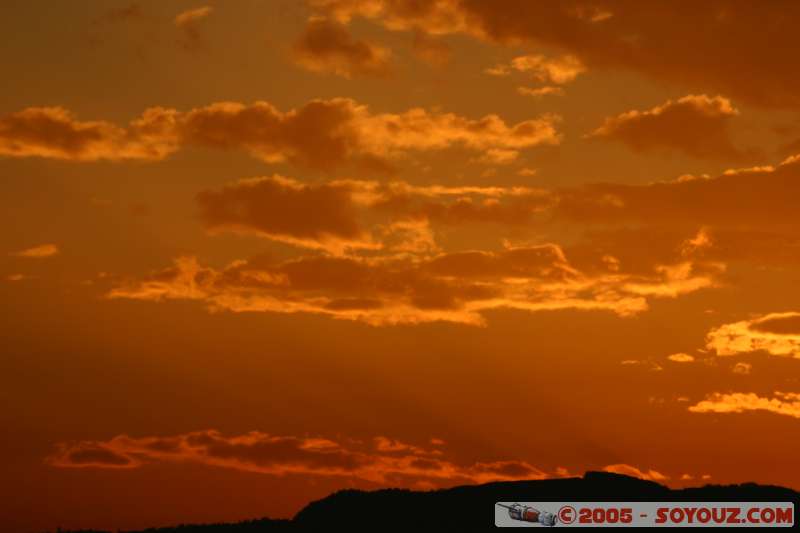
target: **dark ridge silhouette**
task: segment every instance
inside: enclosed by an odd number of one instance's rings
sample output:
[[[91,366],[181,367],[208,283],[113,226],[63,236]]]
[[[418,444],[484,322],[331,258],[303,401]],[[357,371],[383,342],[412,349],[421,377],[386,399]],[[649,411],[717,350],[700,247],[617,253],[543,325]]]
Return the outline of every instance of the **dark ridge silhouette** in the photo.
[[[205,533],[306,530],[347,531],[353,529],[369,528],[375,530],[400,528],[410,530],[472,530],[483,527],[494,528],[494,503],[500,501],[735,501],[757,502],[762,501],[793,501],[795,518],[800,504],[800,493],[788,488],[750,483],[734,485],[708,485],[692,488],[672,489],[654,482],[618,474],[602,472],[588,472],[581,478],[568,478],[490,483],[486,484],[427,491],[415,491],[404,489],[386,489],[373,491],[343,490],[308,504],[291,520],[260,519],[230,524],[181,525],[173,527],[153,528],[134,533],[186,533],[201,532]],[[105,532],[83,531],[79,533],[103,533]]]

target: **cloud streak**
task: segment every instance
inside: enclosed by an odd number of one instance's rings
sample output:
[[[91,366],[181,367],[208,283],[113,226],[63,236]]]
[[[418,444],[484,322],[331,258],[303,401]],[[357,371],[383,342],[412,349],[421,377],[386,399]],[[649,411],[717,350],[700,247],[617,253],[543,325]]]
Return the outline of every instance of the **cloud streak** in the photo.
[[[178,14],[174,19],[174,25],[182,31],[182,36],[179,42],[182,47],[188,51],[198,51],[207,47],[205,40],[200,31],[200,22],[210,16],[213,11],[212,6],[203,6],[195,8],[188,9]]]
[[[469,463],[455,462],[447,457],[444,440],[431,438],[426,445],[417,445],[381,436],[368,440],[340,438],[281,436],[255,431],[237,435],[225,435],[215,430],[204,430],[169,436],[131,437],[123,434],[104,441],[76,441],[59,443],[44,461],[54,468],[132,470],[147,465],[175,463],[193,464],[273,476],[320,476],[364,481],[386,486],[440,488],[466,484],[479,484],[500,481],[527,480],[571,476],[566,469],[559,467],[552,473],[548,473],[525,461],[511,459],[480,461]],[[667,476],[653,469],[643,470],[628,464],[621,463],[604,466],[602,470],[659,482],[669,480]]]
[[[48,243],[21,250],[19,251],[10,253],[11,256],[26,258],[34,258],[38,259],[51,257],[57,255],[60,251],[57,245]]]
[[[636,225],[710,228],[707,235],[712,241],[718,230],[727,230],[722,236],[732,239],[742,238],[762,231],[766,238],[769,231],[794,232],[799,225],[792,199],[800,190],[800,157],[794,156],[786,159],[777,165],[727,171],[716,178],[684,178],[669,182],[658,182],[645,185],[605,184],[592,184],[558,191],[558,203],[555,216],[562,219],[591,224],[625,224]],[[726,247],[733,253],[742,243],[729,242]]]
[[[168,463],[191,463],[275,476],[296,475],[343,477],[384,484],[413,486],[419,484],[439,486],[521,479],[543,479],[546,474],[527,462],[510,460],[483,462],[461,465],[446,459],[440,447],[425,448],[378,436],[370,442],[308,437],[278,436],[256,431],[228,437],[213,429],[167,437],[132,437],[120,435],[106,441],[84,441],[58,444],[55,453],[47,458],[47,463],[55,467],[74,468],[135,469],[147,464]]]
[[[213,233],[227,232],[248,233],[301,247],[326,250],[337,255],[356,250],[391,250],[410,246],[408,239],[427,238],[429,250],[436,250],[431,224],[454,225],[485,223],[520,225],[528,224],[547,210],[552,201],[546,191],[524,187],[476,187],[419,186],[400,181],[383,182],[347,179],[313,183],[304,183],[288,177],[274,175],[240,180],[220,188],[201,191],[196,197],[203,223]]]
[[[774,397],[763,397],[753,393],[712,393],[703,400],[688,408],[691,413],[718,413],[722,414],[741,413],[752,411],[764,411],[780,415],[796,418],[800,418],[800,393],[774,391]]]
[[[78,161],[141,159],[146,160],[162,159],[186,146],[198,146],[223,150],[242,150],[268,163],[286,162],[319,170],[329,171],[348,164],[360,165],[373,169],[388,170],[392,161],[411,152],[437,151],[459,146],[476,151],[500,149],[517,151],[537,146],[558,144],[561,138],[556,129],[558,116],[548,115],[510,125],[494,114],[474,120],[454,114],[415,108],[399,113],[372,113],[367,107],[347,98],[336,98],[328,100],[314,100],[298,108],[283,112],[268,102],[260,101],[249,105],[235,102],[221,102],[183,112],[173,109],[158,107],[150,108],[124,128],[105,121],[81,121],[62,107],[28,108],[0,118],[0,154],[12,157],[39,157]]]
[[[153,301],[186,299],[204,302],[211,311],[299,313],[323,314],[338,319],[357,320],[373,325],[415,324],[442,321],[473,325],[485,325],[484,312],[494,309],[513,309],[532,312],[564,309],[609,311],[622,316],[631,316],[647,310],[649,298],[670,298],[716,286],[719,272],[686,261],[673,265],[659,265],[648,275],[613,272],[586,274],[571,265],[558,244],[544,244],[535,246],[511,247],[501,251],[472,251],[441,253],[430,257],[420,256],[387,255],[365,258],[354,257],[310,256],[273,264],[259,260],[237,261],[219,270],[203,266],[193,257],[178,258],[173,266],[138,280],[120,282],[108,292],[107,297]]]

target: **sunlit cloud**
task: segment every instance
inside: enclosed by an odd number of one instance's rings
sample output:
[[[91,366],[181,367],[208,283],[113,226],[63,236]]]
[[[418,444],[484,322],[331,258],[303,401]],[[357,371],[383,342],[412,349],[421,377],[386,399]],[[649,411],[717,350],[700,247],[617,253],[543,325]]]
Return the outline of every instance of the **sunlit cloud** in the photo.
[[[759,351],[764,351],[771,355],[795,358],[800,358],[800,313],[794,312],[772,313],[752,319],[721,325],[709,331],[706,337],[706,348],[721,356],[730,356]]]
[[[586,68],[577,57],[569,55],[550,58],[537,54],[514,57],[508,64],[502,64],[486,69],[486,74],[497,76],[506,76],[512,71],[523,72],[528,74],[538,81],[547,84],[561,85],[571,82],[580,74],[585,72]]]
[[[651,359],[626,359],[620,361],[620,364],[624,366],[637,367],[643,368],[653,372],[660,372],[664,369],[662,365],[655,361]]]
[[[161,159],[176,149],[174,139],[160,130],[154,122],[155,116],[146,113],[142,118],[132,122],[127,129],[105,121],[78,121],[70,111],[60,107],[31,107],[0,118],[0,155],[15,157],[37,157],[78,161],[141,159],[148,160]]]
[[[352,197],[354,191],[345,183],[324,183],[316,185],[308,185],[289,178],[275,176],[243,180],[216,190],[207,190],[198,194],[197,200],[201,210],[201,217],[207,228],[213,231],[227,231],[256,233],[272,239],[308,248],[320,248],[339,251],[349,248],[374,248],[378,246],[360,225],[357,208]]]
[[[749,375],[752,369],[752,365],[748,363],[742,362],[738,362],[730,369],[733,373],[741,375]]]
[[[721,157],[735,160],[745,156],[744,152],[736,147],[730,137],[729,128],[730,119],[739,114],[729,100],[720,96],[712,97],[704,95],[689,95],[674,101],[670,101],[645,111],[632,110],[606,119],[604,124],[591,133],[589,137],[617,140],[637,151],[662,150],[675,150],[697,157]]]
[[[443,443],[432,443],[436,448],[429,449],[380,436],[369,442],[311,437],[277,436],[255,431],[240,435],[226,436],[214,429],[164,437],[132,437],[120,435],[106,441],[84,441],[59,444],[55,453],[47,458],[48,465],[63,468],[135,469],[147,464],[170,463],[190,463],[276,476],[293,475],[344,477],[385,484],[413,486],[421,482],[438,486],[522,479],[544,479],[546,474],[527,462],[514,460],[482,461],[464,465],[446,459],[440,447]]]
[[[81,161],[138,159],[160,160],[186,146],[199,146],[224,150],[242,150],[268,163],[287,162],[321,170],[329,170],[349,164],[386,172],[393,161],[411,152],[439,151],[457,146],[476,151],[495,149],[517,151],[537,146],[559,144],[561,137],[556,128],[559,116],[547,115],[509,125],[494,113],[475,120],[455,114],[415,108],[399,113],[372,113],[367,107],[347,98],[336,98],[328,100],[314,100],[296,109],[282,112],[268,102],[260,101],[249,105],[235,102],[220,102],[186,112],[160,107],[150,108],[124,128],[105,121],[81,121],[61,107],[29,108],[0,118],[0,155],[16,157],[39,157]]]
[[[564,89],[560,87],[550,86],[546,86],[535,88],[521,86],[516,89],[519,95],[536,97],[537,98],[545,96],[563,96],[565,93]]]
[[[501,149],[488,149],[485,153],[475,160],[476,161],[484,164],[497,165],[504,165],[512,163],[518,159],[519,152],[515,150]]]
[[[131,470],[147,465],[175,463],[187,463],[275,476],[295,475],[349,478],[386,485],[437,488],[463,484],[478,484],[487,482],[572,477],[567,468],[559,467],[550,474],[522,460],[497,460],[460,463],[448,458],[444,441],[432,437],[426,444],[414,444],[381,436],[366,441],[341,438],[279,436],[257,431],[229,436],[215,430],[205,430],[170,436],[132,437],[121,434],[105,441],[78,441],[57,443],[55,452],[46,458],[46,463],[57,468]],[[669,477],[653,469],[644,470],[622,463],[604,466],[601,470],[658,482],[665,482]]]
[[[57,255],[60,251],[57,245],[50,243],[48,243],[10,253],[11,256],[26,258],[48,258]]]
[[[510,248],[500,251],[466,251],[417,256],[388,255],[367,257],[302,257],[279,263],[265,263],[259,260],[237,261],[220,270],[203,266],[193,257],[178,258],[173,266],[140,279],[121,282],[108,293],[108,297],[156,301],[174,299],[190,299],[204,302],[210,310],[227,310],[237,312],[315,313],[342,319],[362,321],[374,325],[410,324],[440,321],[477,325],[485,325],[484,312],[495,309],[511,309],[533,312],[567,309],[591,311],[608,311],[624,317],[647,311],[649,298],[672,298],[716,285],[714,272],[694,271],[690,263],[681,263],[674,267],[657,265],[649,276],[617,272],[586,274],[572,266],[559,245],[551,244]]]
[[[473,222],[518,225],[527,224],[546,210],[552,202],[547,192],[526,187],[420,186],[400,181],[382,182],[346,179],[312,183],[304,183],[289,177],[275,175],[239,180],[220,188],[201,191],[196,198],[204,225],[213,233],[229,232],[250,233],[303,248],[321,249],[339,255],[348,251],[367,250],[423,251],[437,249],[432,223],[447,225],[469,224]]]
[[[213,11],[213,7],[209,6],[202,6],[181,11],[174,19],[174,25],[182,31],[182,36],[179,42],[184,49],[191,51],[198,51],[208,46],[203,36],[200,31],[200,21],[210,16]]]
[[[690,363],[695,361],[694,356],[684,353],[676,353],[668,356],[667,359],[673,362],[682,363]]]
[[[687,179],[638,185],[606,183],[559,189],[555,214],[558,218],[586,224],[621,224],[642,225],[654,227],[667,226],[674,228],[701,228],[702,234],[694,245],[701,245],[706,256],[722,259],[757,259],[761,262],[790,256],[785,246],[795,238],[798,223],[793,197],[800,192],[800,158],[791,157],[774,166],[767,166],[745,172],[728,172],[716,177],[704,179]]]
[[[491,2],[472,2],[448,0],[410,4],[391,0],[306,0],[314,9],[346,24],[358,17],[373,21],[392,31],[421,31],[434,36],[464,34],[486,42],[512,46],[527,45],[552,47],[576,58],[591,69],[627,70],[656,81],[693,88],[701,87],[766,107],[793,108],[800,106],[800,74],[787,66],[798,51],[796,40],[786,21],[800,16],[800,5],[775,10],[765,9],[758,3],[726,3],[723,9],[701,9],[689,4],[676,9],[673,2],[626,3],[608,2],[601,6],[574,2],[546,4],[524,0],[499,0]],[[755,22],[760,28],[774,28],[770,42],[753,39],[752,28]],[[675,28],[680,28],[680,37],[676,38]]]
[[[775,391],[773,397],[763,397],[753,393],[720,393],[716,392],[709,395],[703,400],[689,407],[689,411],[696,413],[742,413],[752,411],[764,411],[800,419],[800,393],[785,392]]]
[[[213,10],[213,8],[209,6],[204,6],[202,7],[194,8],[183,11],[176,16],[174,20],[175,25],[181,27],[188,25],[198,20],[205,18],[210,15]]]

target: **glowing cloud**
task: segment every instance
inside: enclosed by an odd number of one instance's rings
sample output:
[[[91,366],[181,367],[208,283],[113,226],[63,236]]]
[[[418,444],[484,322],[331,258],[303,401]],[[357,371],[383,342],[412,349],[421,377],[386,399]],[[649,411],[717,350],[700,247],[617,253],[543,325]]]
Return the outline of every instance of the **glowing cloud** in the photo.
[[[180,13],[175,17],[174,22],[175,26],[181,29],[183,33],[180,43],[183,48],[190,51],[195,51],[203,49],[206,45],[203,37],[200,32],[199,25],[200,21],[207,18],[213,11],[212,6],[203,6],[195,8],[188,9]]]
[[[174,22],[176,26],[182,27],[209,16],[213,10],[213,8],[209,6],[195,8],[186,10],[180,13],[175,17]]]
[[[800,393],[780,392],[775,390],[773,398],[762,397],[754,393],[712,393],[703,400],[689,407],[689,411],[696,413],[741,413],[749,411],[765,411],[781,415],[800,418]]]
[[[151,122],[152,115],[145,114],[142,118],[134,122],[126,129],[104,121],[79,121],[66,109],[59,107],[31,107],[0,118],[0,155],[15,157],[38,157],[79,161],[139,159],[161,159],[175,150],[174,142],[170,137],[154,131],[156,125]],[[156,134],[151,136],[148,131]]]
[[[490,114],[478,119],[471,119],[454,114],[415,108],[399,113],[371,113],[367,107],[345,97],[327,100],[314,100],[297,109],[282,112],[269,103],[261,101],[249,105],[233,102],[222,102],[184,112],[158,107],[148,109],[126,128],[103,121],[80,121],[64,108],[29,108],[0,118],[0,155],[16,157],[39,157],[81,161],[139,159],[160,160],[185,146],[200,146],[225,150],[243,150],[258,158],[271,163],[285,161],[321,170],[330,170],[349,163],[386,171],[392,160],[411,151],[435,151],[457,146],[479,151],[491,149],[518,150],[541,145],[558,144],[561,138],[556,130],[557,116],[549,115],[508,125],[497,115]]]
[[[360,226],[357,217],[357,209],[352,198],[352,189],[345,183],[327,183],[316,185],[306,185],[286,177],[276,176],[243,180],[218,190],[203,191],[196,196],[204,223],[211,231],[223,231],[254,232],[272,239],[309,248],[323,248],[340,252],[347,248],[373,248],[377,246]]]
[[[483,312],[493,309],[517,309],[531,312],[564,309],[611,311],[621,316],[631,316],[648,309],[647,298],[671,298],[715,285],[714,276],[695,273],[691,267],[658,266],[650,276],[624,274],[620,272],[588,275],[571,266],[558,244],[544,244],[539,246],[511,247],[498,252],[472,251],[443,253],[432,257],[395,255],[368,257],[304,257],[274,264],[258,261],[236,261],[220,270],[201,266],[194,257],[179,258],[174,266],[141,279],[120,283],[108,293],[108,297],[158,301],[165,299],[191,299],[205,302],[210,309],[240,312],[318,313],[341,319],[358,320],[374,325],[410,324],[439,321],[484,325]]]
[[[749,375],[752,369],[752,365],[748,363],[741,362],[737,362],[731,369],[733,373],[741,375]]]
[[[172,436],[136,438],[120,435],[106,441],[84,441],[58,444],[56,452],[46,459],[50,465],[62,468],[90,468],[131,469],[153,463],[193,463],[276,476],[291,474],[345,477],[375,482],[408,485],[423,483],[439,486],[519,479],[543,479],[547,475],[525,461],[494,461],[460,465],[443,458],[441,449],[428,449],[379,436],[371,443],[310,437],[276,436],[256,431],[236,436],[225,436],[213,429]]]
[[[311,6],[343,23],[359,18],[371,20],[392,31],[420,31],[433,35],[464,34],[483,41],[514,46],[525,45],[553,47],[576,57],[590,68],[613,70],[625,69],[658,81],[690,87],[701,87],[731,95],[757,105],[781,108],[797,108],[800,104],[800,74],[786,66],[798,52],[798,46],[789,21],[800,17],[800,7],[792,4],[782,9],[766,9],[758,2],[727,2],[722,9],[701,9],[689,4],[676,7],[674,2],[666,0],[644,3],[606,1],[596,5],[583,2],[543,3],[526,0],[497,0],[490,2],[462,0],[441,0],[426,2],[409,2],[390,0],[307,0]],[[754,22],[758,27],[774,29],[769,43],[753,38],[752,30]],[[757,72],[754,76],[743,76],[742,72]],[[675,28],[681,28],[680,37],[676,38]]]
[[[545,83],[560,85],[569,83],[586,70],[584,66],[577,57],[569,55],[553,58],[548,58],[542,55],[527,55],[514,58],[507,66],[503,64],[490,68],[485,71],[488,75],[503,76],[509,74],[511,70],[529,73],[536,80]]]
[[[753,319],[722,325],[711,330],[706,337],[706,347],[720,356],[730,356],[758,351],[764,351],[772,355],[796,358],[800,358],[800,313],[792,312],[772,313]]]
[[[519,95],[536,97],[537,98],[550,95],[551,96],[562,96],[566,93],[562,88],[553,86],[545,86],[537,88],[532,88],[520,86],[516,89]]]
[[[423,252],[437,249],[430,222],[453,225],[475,222],[518,225],[527,224],[547,209],[551,201],[546,191],[522,187],[471,187],[419,186],[400,181],[382,182],[346,179],[315,183],[304,183],[288,177],[275,175],[240,180],[220,188],[201,191],[196,197],[203,223],[213,233],[228,231],[253,234],[300,247],[322,249],[340,255],[349,250],[398,250]]]
[[[687,363],[694,362],[695,358],[692,355],[684,353],[675,353],[667,357],[668,360],[679,363]]]
[[[36,246],[15,252],[12,252],[10,255],[18,257],[29,258],[45,258],[54,256],[59,253],[59,249],[57,245],[48,243]]]

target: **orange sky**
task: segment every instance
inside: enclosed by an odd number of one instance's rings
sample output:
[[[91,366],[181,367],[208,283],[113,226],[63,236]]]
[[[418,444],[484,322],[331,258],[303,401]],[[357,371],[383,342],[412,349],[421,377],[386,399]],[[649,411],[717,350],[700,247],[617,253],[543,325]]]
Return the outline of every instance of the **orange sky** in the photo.
[[[2,483],[0,528],[16,532],[60,527],[121,528],[292,515],[308,502],[344,487],[430,488],[495,480],[555,477],[603,468],[676,485],[754,481],[800,488],[800,387],[795,359],[800,358],[800,218],[800,71],[796,70],[798,3],[715,0],[699,6],[676,2],[472,0],[247,0],[224,2],[88,0],[47,4],[4,2],[0,8],[4,73],[0,94],[0,237]]]

